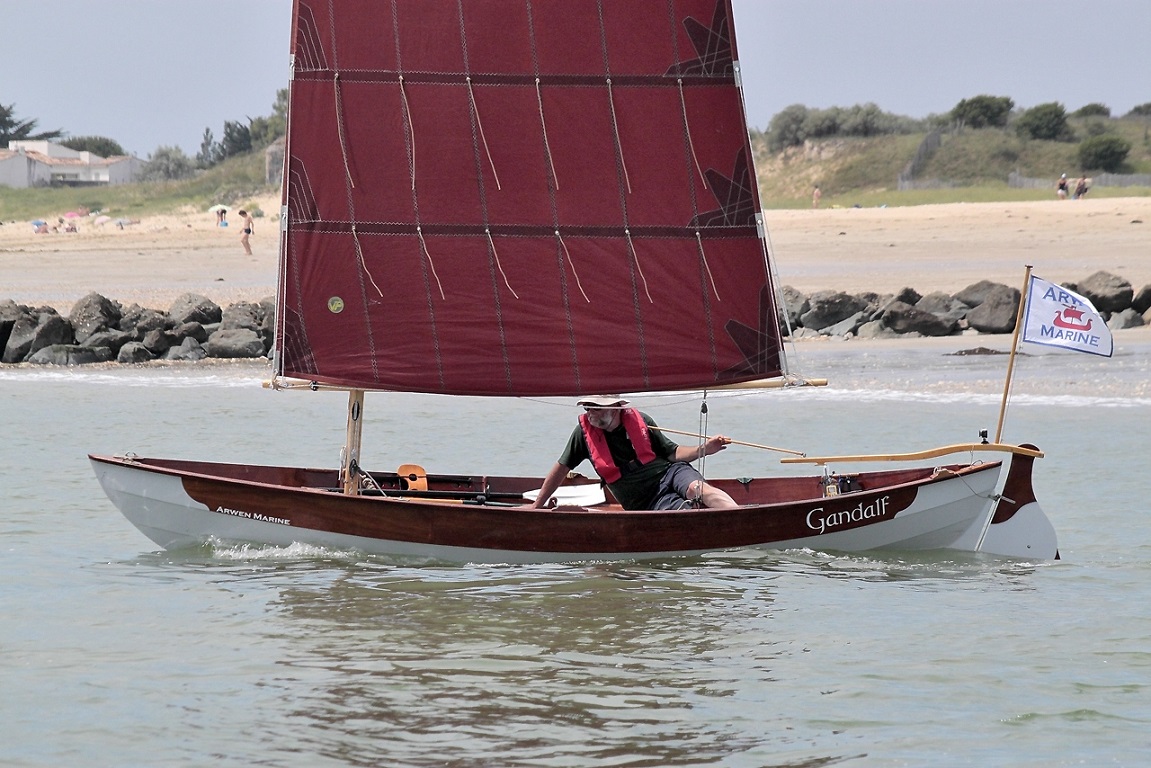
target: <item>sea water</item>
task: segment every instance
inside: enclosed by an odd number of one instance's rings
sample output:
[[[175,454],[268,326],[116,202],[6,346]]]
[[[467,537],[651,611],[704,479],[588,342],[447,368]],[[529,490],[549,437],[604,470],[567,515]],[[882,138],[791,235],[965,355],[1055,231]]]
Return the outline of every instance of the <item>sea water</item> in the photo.
[[[1118,344],[1114,359],[1041,351],[1018,359],[1003,439],[1038,444],[1048,455],[1036,463],[1036,492],[1059,533],[1061,561],[1025,562],[958,553],[849,555],[806,551],[740,551],[678,561],[536,566],[413,566],[348,551],[222,546],[172,553],[157,551],[105,498],[85,460],[88,452],[327,466],[338,462],[346,399],[338,393],[268,392],[260,364],[79,368],[0,367],[0,764],[7,766],[572,766],[1143,766],[1151,750],[1151,481],[1145,441],[1151,418],[1151,343],[1133,335]],[[708,397],[706,418],[697,397],[683,395],[637,399],[663,426],[816,453],[893,452],[977,440],[980,427],[996,434],[1007,357],[947,355],[974,342],[800,345],[791,362],[833,383],[825,388]],[[576,415],[569,403],[369,394],[365,419],[364,465],[381,471],[414,461],[433,471],[543,474],[557,456]],[[705,473],[718,476],[789,472],[770,451],[734,446],[706,460]]]

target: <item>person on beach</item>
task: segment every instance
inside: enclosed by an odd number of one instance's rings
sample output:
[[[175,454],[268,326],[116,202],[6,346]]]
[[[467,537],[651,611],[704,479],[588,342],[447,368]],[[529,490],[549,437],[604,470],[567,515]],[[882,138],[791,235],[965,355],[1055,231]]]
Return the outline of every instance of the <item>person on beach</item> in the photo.
[[[245,210],[239,210],[238,215],[242,218],[243,226],[241,241],[247,255],[252,255],[252,250],[250,246],[249,239],[254,230],[253,221],[253,217]]]
[[[1078,180],[1074,192],[1073,199],[1082,199],[1087,193],[1089,188],[1086,177],[1081,176]]]
[[[1057,197],[1061,200],[1067,199],[1068,193],[1068,182],[1066,174],[1062,174],[1057,183]]]
[[[812,208],[816,209],[819,207],[822,194],[819,186],[817,184],[814,188],[812,199]]]
[[[699,506],[713,508],[730,508],[738,505],[727,493],[709,484],[689,462],[725,449],[731,439],[721,435],[713,436],[694,448],[679,446],[664,435],[650,416],[628,406],[628,401],[617,395],[600,395],[580,399],[577,403],[585,409],[563,452],[544,480],[540,492],[531,507],[538,508],[545,506],[566,475],[585,460],[590,460],[595,470],[624,509],[679,509]]]

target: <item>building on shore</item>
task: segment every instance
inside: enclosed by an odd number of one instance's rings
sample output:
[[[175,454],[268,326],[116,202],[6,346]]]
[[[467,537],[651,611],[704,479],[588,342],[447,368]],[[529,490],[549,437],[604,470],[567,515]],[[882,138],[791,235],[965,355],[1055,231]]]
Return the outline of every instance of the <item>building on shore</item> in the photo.
[[[72,186],[93,186],[123,184],[135,181],[144,163],[136,156],[120,156],[105,158],[86,151],[78,151],[47,141],[11,141],[6,149],[0,149],[0,186],[23,188],[59,185]]]

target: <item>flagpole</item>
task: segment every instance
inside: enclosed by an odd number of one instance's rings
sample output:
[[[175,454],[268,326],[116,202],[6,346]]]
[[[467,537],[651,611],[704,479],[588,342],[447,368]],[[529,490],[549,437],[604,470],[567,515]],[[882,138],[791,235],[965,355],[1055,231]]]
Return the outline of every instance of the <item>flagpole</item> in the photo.
[[[1024,282],[1016,319],[1011,350],[1008,365],[999,418],[994,443],[1000,443],[1002,435],[1007,405],[1013,374],[1014,365],[1023,324],[1023,320],[1028,298],[1032,265],[1026,265]]]

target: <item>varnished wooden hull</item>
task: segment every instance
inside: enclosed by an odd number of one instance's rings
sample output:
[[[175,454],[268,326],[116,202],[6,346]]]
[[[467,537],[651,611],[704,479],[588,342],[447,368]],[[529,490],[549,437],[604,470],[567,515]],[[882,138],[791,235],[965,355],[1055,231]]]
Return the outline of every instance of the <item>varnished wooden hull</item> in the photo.
[[[296,542],[439,562],[516,563],[653,559],[745,548],[806,548],[835,551],[954,549],[1037,559],[1057,558],[1055,534],[1031,492],[1031,458],[1015,456],[999,503],[1001,464],[953,465],[943,472],[923,468],[858,474],[861,490],[825,498],[819,476],[716,480],[741,506],[733,510],[624,511],[615,505],[534,510],[519,504],[523,493],[539,486],[540,478],[430,475],[424,497],[405,491],[405,479],[389,473],[373,475],[387,495],[347,495],[337,492],[336,470],[239,465],[125,457],[90,456],[96,475],[111,500],[148,538],[169,550],[215,541],[289,545]]]

